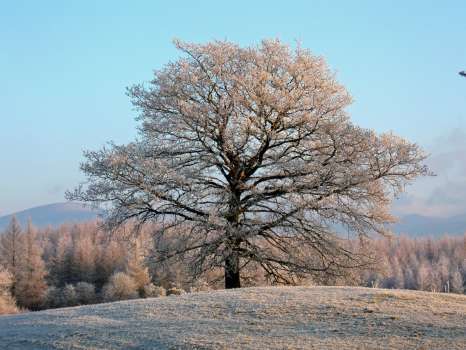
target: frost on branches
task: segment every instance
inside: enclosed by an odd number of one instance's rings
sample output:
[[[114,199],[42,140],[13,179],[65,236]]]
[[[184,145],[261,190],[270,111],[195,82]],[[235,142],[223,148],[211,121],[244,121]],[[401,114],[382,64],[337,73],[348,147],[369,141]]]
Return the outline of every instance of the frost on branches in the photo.
[[[151,83],[130,88],[128,93],[139,112],[140,130],[138,139],[129,145],[111,145],[99,151],[86,152],[86,162],[81,166],[89,181],[68,195],[69,199],[111,204],[112,209],[107,219],[109,225],[119,225],[128,220],[159,222],[162,229],[157,234],[170,234],[176,237],[172,246],[164,247],[161,256],[168,257],[182,254],[191,260],[194,272],[199,273],[218,267],[224,268],[226,288],[240,287],[240,271],[248,264],[260,266],[271,283],[293,283],[297,276],[315,273],[337,274],[343,269],[360,265],[362,256],[345,248],[335,231],[337,225],[345,227],[354,234],[365,237],[371,232],[385,233],[385,224],[392,221],[388,208],[392,197],[402,191],[406,183],[428,172],[423,163],[425,155],[418,146],[392,134],[379,134],[352,124],[345,110],[352,100],[344,87],[338,84],[323,59],[299,47],[293,50],[277,40],[266,40],[256,47],[240,47],[233,43],[216,41],[203,45],[175,42],[185,56],[155,72]]]

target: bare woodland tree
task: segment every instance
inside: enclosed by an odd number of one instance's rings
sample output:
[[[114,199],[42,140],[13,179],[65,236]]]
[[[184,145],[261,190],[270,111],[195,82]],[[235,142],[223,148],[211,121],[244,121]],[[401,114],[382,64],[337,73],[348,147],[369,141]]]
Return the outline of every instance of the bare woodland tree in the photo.
[[[141,254],[140,243],[137,239],[133,244],[133,248],[132,251],[128,253],[126,271],[127,274],[132,278],[136,285],[138,291],[140,295],[144,295],[144,287],[150,284],[151,280],[149,270],[145,265],[143,256]]]
[[[177,246],[172,247],[168,256],[184,253],[193,259],[192,265],[198,273],[216,267],[224,268],[225,288],[240,287],[240,272],[249,262],[261,266],[270,280],[276,283],[293,283],[294,276],[316,272],[336,273],[342,268],[356,266],[360,263],[358,255],[344,248],[334,230],[337,223],[363,238],[370,232],[385,233],[385,224],[392,221],[388,208],[392,196],[403,190],[405,184],[428,171],[422,163],[426,156],[418,146],[390,133],[380,135],[352,124],[345,110],[352,100],[345,88],[337,83],[324,60],[299,47],[294,50],[276,40],[266,40],[256,47],[243,48],[229,42],[214,42],[203,45],[176,42],[176,47],[186,55],[160,69],[148,86],[138,85],[127,90],[134,104],[139,110],[140,131],[138,140],[127,145],[111,145],[99,151],[85,152],[87,160],[81,167],[89,182],[67,195],[70,200],[112,204],[107,222],[115,227],[133,218],[140,222],[158,221],[162,232],[178,232]]]
[[[42,259],[42,250],[37,241],[36,237],[37,233],[30,220],[23,238],[22,257],[20,262],[16,279],[15,291],[15,295],[19,304],[30,309],[35,310],[40,309],[45,301],[47,288],[45,277],[47,273],[44,261]]]
[[[20,258],[21,252],[21,247],[22,231],[19,222],[15,216],[13,216],[7,228],[4,233],[0,235],[0,263],[12,273],[16,272]]]

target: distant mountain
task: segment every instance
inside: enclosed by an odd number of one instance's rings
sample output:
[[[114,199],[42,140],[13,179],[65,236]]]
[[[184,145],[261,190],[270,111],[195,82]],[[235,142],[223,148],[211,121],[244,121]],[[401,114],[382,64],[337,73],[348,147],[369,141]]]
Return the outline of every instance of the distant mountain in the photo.
[[[36,227],[58,226],[66,222],[70,222],[75,223],[93,220],[97,218],[100,212],[81,205],[83,204],[72,202],[68,202],[66,203],[58,203],[35,207],[9,215],[0,217],[0,230],[5,230],[14,214],[24,228],[27,222],[30,217]]]
[[[421,215],[408,215],[401,217],[398,223],[393,226],[392,230],[397,233],[402,233],[412,237],[421,236],[440,236],[444,234],[461,235],[466,232],[466,213],[464,214],[444,218],[423,216]]]

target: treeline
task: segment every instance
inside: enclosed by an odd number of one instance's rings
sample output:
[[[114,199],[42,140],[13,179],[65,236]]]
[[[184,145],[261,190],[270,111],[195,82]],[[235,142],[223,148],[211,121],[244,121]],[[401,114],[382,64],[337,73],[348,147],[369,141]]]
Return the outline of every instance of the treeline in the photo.
[[[156,253],[166,244],[173,244],[169,234],[157,239],[153,239],[156,226],[148,225],[139,228],[136,236],[134,225],[127,225],[114,232],[106,232],[97,221],[38,230],[30,223],[23,229],[14,217],[9,226],[0,236],[0,314],[17,312],[17,307],[32,310],[77,305],[144,297],[155,297],[167,294],[180,294],[186,291],[216,289],[222,286],[222,270],[212,272],[193,280],[189,263],[179,259],[160,261],[161,256]],[[403,237],[370,241],[365,247],[365,252],[374,258],[375,264],[361,269],[355,269],[339,277],[318,277],[297,281],[303,284],[340,284],[373,287],[409,289],[442,292],[464,293],[466,277],[466,237],[447,236],[435,240],[428,238],[414,239]],[[245,274],[244,285],[263,285],[268,282],[264,272],[251,266]],[[353,248],[359,242],[351,241]]]
[[[376,240],[370,243],[377,261],[373,268],[358,271],[357,281],[362,285],[372,287],[421,290],[435,292],[450,292],[464,294],[466,286],[466,235],[462,237],[454,236],[445,236],[439,239],[423,238],[414,239],[403,236],[391,239]]]
[[[170,294],[180,294],[194,285],[186,285],[187,275],[178,264],[148,264],[148,258],[151,254],[153,243],[149,229],[141,229],[136,237],[132,233],[134,228],[129,225],[111,233],[103,230],[98,222],[93,222],[70,225],[63,225],[57,229],[50,228],[38,230],[30,222],[25,229],[21,228],[17,220],[13,218],[8,227],[0,236],[0,314],[15,311],[14,300],[20,308],[32,310],[79,305],[144,297],[155,297]]]

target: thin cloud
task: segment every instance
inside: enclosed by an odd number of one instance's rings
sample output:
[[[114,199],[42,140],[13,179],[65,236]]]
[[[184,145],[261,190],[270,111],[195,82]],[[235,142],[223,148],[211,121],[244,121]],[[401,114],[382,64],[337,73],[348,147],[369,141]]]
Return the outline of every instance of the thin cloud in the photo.
[[[416,214],[430,216],[441,216],[446,217],[466,213],[466,131],[458,128],[452,130],[447,134],[441,136],[435,140],[431,146],[427,148],[431,155],[426,162],[430,168],[436,175],[435,177],[428,177],[420,179],[407,189],[406,193],[400,196],[393,204],[393,212],[398,215]]]

